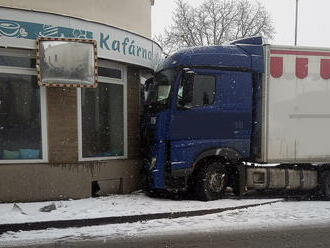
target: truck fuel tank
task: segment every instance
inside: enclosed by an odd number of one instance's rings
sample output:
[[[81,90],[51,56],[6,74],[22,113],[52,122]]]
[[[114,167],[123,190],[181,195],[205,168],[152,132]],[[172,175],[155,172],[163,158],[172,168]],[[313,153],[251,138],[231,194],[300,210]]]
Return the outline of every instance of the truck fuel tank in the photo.
[[[248,189],[276,189],[299,190],[312,190],[318,186],[318,174],[316,170],[290,169],[285,168],[263,167],[255,167],[251,168],[246,168],[246,185]]]

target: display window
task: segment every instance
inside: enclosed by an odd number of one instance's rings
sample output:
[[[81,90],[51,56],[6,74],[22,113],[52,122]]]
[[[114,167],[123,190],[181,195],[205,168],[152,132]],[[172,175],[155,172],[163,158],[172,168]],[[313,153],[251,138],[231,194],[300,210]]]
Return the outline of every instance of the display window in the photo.
[[[126,158],[127,154],[127,147],[126,94],[126,70],[124,66],[119,65],[101,60],[99,67],[98,87],[94,89],[86,88],[78,89],[78,102],[79,160],[99,160],[113,158]]]
[[[45,162],[48,160],[47,155],[47,145],[46,108],[45,89],[38,86],[35,65],[35,57],[30,50],[8,49],[0,48],[0,163]]]

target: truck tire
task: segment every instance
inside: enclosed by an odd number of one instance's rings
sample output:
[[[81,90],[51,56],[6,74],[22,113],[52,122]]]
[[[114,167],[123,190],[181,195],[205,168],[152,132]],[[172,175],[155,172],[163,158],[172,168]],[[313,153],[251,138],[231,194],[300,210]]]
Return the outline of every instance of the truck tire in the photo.
[[[225,166],[218,162],[212,162],[212,163],[202,166],[199,170],[196,177],[196,184],[195,191],[198,199],[204,201],[209,201],[218,199],[222,198],[223,195],[226,188],[227,182],[227,176]]]
[[[330,200],[330,170],[325,170],[327,171],[323,171],[321,175],[321,186],[322,194],[324,198],[324,199],[329,200]]]

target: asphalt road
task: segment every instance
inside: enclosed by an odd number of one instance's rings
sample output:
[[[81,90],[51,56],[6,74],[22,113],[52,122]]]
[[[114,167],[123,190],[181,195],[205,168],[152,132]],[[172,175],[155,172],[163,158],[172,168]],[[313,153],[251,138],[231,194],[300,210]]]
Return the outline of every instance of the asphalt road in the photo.
[[[148,237],[132,237],[128,239],[106,237],[93,240],[88,239],[77,241],[60,241],[50,244],[28,246],[28,247],[41,248],[107,248],[111,247],[120,248],[145,248],[149,247],[164,248],[205,248],[209,247],[224,248],[278,248],[313,248],[330,247],[330,224],[327,226],[312,226],[294,227],[282,229],[272,229],[254,230],[234,232],[224,232],[220,231],[216,232],[189,233],[172,235],[164,235]]]

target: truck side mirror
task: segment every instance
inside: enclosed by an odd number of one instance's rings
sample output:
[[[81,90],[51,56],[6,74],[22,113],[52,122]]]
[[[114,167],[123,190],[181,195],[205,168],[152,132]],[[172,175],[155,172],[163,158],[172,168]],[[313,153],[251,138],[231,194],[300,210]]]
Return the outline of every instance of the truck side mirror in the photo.
[[[194,72],[190,71],[186,71],[185,73],[184,71],[182,82],[183,89],[182,94],[182,98],[183,106],[187,104],[192,102],[193,98],[193,90],[194,76],[195,78]]]
[[[144,88],[145,91],[148,91],[151,84],[153,84],[153,78],[154,77],[150,78],[145,81]]]

